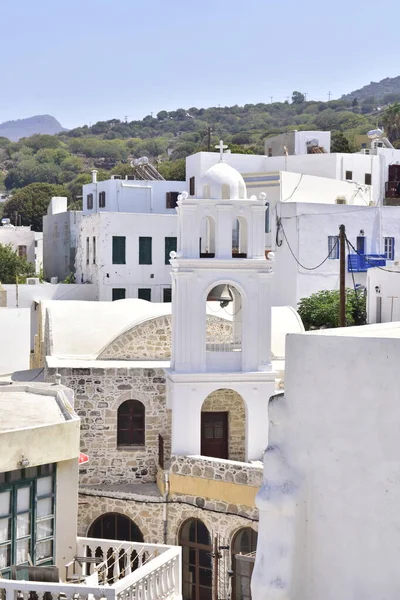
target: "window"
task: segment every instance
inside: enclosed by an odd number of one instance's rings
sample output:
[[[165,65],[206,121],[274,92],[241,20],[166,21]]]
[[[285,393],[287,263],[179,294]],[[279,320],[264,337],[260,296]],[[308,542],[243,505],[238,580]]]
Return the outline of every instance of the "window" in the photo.
[[[352,180],[353,178],[353,176],[352,171],[346,171],[345,174],[345,179],[348,180]]]
[[[117,446],[141,445],[145,445],[145,407],[140,401],[134,400],[128,400],[123,402],[118,409],[117,422]]]
[[[390,260],[394,260],[395,254],[394,250],[395,248],[395,238],[393,237],[385,237],[384,240],[384,251],[386,259]]]
[[[211,538],[208,529],[200,519],[192,518],[182,525],[179,536],[179,545],[182,546],[182,564],[183,596],[184,600],[212,600],[213,596],[212,589],[212,551]]]
[[[270,229],[269,220],[269,202],[268,202],[264,205],[266,206],[265,219],[265,233],[269,233]]]
[[[25,245],[19,245],[18,248],[18,256],[22,258],[26,258],[27,256],[27,246]]]
[[[97,237],[93,236],[93,264],[96,264],[96,238]]]
[[[232,600],[251,600],[251,578],[254,566],[258,534],[250,528],[243,528],[236,533],[232,545],[232,569],[233,573],[232,586]]]
[[[88,194],[87,197],[87,209],[93,209],[93,194]]]
[[[151,288],[139,288],[138,291],[138,298],[141,299],[146,300],[150,302],[151,300]]]
[[[88,537],[101,539],[124,540],[144,543],[143,535],[138,526],[126,516],[115,513],[105,513],[95,520],[89,528]]]
[[[152,237],[139,237],[139,264],[144,265],[152,265]]]
[[[372,181],[372,175],[370,173],[366,173],[365,176],[365,185],[371,185]]]
[[[86,239],[86,264],[89,265],[90,246],[89,238],[88,236]]]
[[[11,565],[29,565],[29,555],[35,565],[54,565],[54,514],[55,498],[54,469],[53,465],[44,465],[15,471],[2,474],[0,486],[0,577],[10,578]]]
[[[113,236],[112,241],[112,264],[126,264],[126,238],[122,236]]]
[[[120,300],[121,299],[125,299],[126,295],[126,289],[124,288],[113,288],[112,291],[112,301]]]
[[[179,192],[167,192],[166,195],[166,208],[170,209],[174,209],[177,205],[178,195],[179,197]]]
[[[163,291],[163,302],[171,302],[172,300],[172,289],[170,288],[164,288]]]
[[[103,191],[99,193],[99,208],[104,208],[106,205],[106,193],[107,192]]]
[[[189,181],[189,194],[192,196],[196,195],[195,194],[195,177],[191,177]]]
[[[177,238],[175,237],[165,237],[165,264],[167,265],[171,264],[169,262],[170,258],[170,254],[171,250],[176,252],[177,248]]]
[[[328,236],[328,248],[329,258],[332,259],[338,259],[339,257],[339,236]]]

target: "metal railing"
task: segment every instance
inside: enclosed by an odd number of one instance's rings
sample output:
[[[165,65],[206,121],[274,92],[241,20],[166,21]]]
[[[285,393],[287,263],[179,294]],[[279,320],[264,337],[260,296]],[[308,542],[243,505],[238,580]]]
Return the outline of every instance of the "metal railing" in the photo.
[[[221,342],[221,336],[212,337],[214,336],[207,336],[206,345],[206,352],[237,352],[242,350],[241,336],[231,336],[231,340],[225,342]]]

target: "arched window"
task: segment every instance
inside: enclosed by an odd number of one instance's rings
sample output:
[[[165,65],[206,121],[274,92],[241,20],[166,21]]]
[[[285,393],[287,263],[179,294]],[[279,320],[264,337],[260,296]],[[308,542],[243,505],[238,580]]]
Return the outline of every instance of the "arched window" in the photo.
[[[145,445],[145,407],[140,401],[134,400],[128,400],[121,404],[118,410],[117,427],[117,446]]]
[[[125,516],[117,513],[107,513],[102,515],[93,522],[88,531],[88,537],[102,539],[109,539],[125,541],[130,541],[143,542],[144,540],[143,535],[139,528],[132,520]]]
[[[179,543],[182,547],[183,591],[183,600],[212,600],[212,549],[210,536],[207,528],[201,520],[194,518],[185,522],[180,530],[179,539]]]
[[[200,226],[200,235],[199,246],[200,258],[215,258],[215,222],[212,216],[207,216],[202,219]]]
[[[232,589],[232,600],[251,600],[251,578],[254,566],[257,543],[257,532],[250,528],[243,528],[237,532],[233,539],[232,546],[232,568],[233,572]]]
[[[269,202],[266,202],[265,204],[266,208],[265,215],[265,233],[269,233],[270,229],[270,223],[269,206]]]
[[[93,522],[88,531],[88,538],[105,539],[123,541],[144,542],[143,534],[139,528],[132,520],[125,516],[117,513],[105,513]],[[94,551],[94,555],[102,560],[107,560],[107,579],[109,584],[113,584],[117,580],[133,571],[141,565],[143,561],[143,555],[140,556],[134,549],[130,554],[122,549],[118,552],[118,544],[116,548],[110,548],[105,556],[101,547],[97,547]],[[87,546],[87,556],[92,557],[93,555],[92,546]],[[114,553],[118,553],[118,565],[119,569],[116,568],[116,562]]]

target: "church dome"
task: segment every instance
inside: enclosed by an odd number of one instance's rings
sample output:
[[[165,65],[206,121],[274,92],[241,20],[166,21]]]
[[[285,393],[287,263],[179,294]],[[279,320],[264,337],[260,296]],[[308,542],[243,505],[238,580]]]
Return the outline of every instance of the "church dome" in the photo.
[[[219,162],[207,170],[201,178],[199,188],[199,197],[206,199],[220,200],[239,199],[244,199],[247,197],[246,190],[246,186],[243,178],[239,172],[225,162]]]

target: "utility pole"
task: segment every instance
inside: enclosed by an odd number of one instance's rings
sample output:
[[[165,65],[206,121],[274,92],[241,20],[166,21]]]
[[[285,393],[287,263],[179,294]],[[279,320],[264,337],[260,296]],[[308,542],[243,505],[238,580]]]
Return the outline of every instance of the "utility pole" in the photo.
[[[307,101],[307,97],[308,93],[305,93],[303,94],[305,98],[305,101]]]
[[[339,248],[340,270],[340,298],[339,321],[339,327],[346,327],[346,300],[345,277],[345,249],[346,239],[345,226],[340,224],[339,231]]]
[[[331,96],[332,94],[330,90],[328,93],[328,101],[332,100],[331,99]]]
[[[273,102],[273,98],[275,97],[271,96],[270,99],[271,105]]]
[[[210,152],[211,152],[211,126],[208,127],[207,145],[207,151]]]

